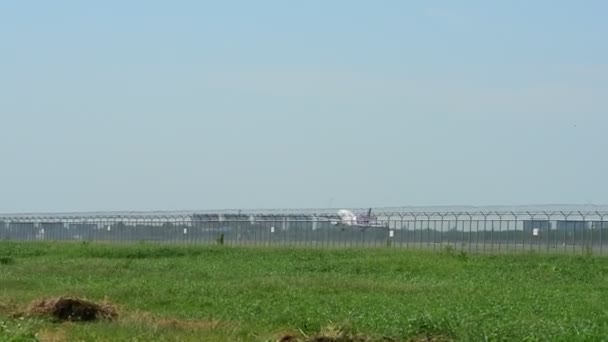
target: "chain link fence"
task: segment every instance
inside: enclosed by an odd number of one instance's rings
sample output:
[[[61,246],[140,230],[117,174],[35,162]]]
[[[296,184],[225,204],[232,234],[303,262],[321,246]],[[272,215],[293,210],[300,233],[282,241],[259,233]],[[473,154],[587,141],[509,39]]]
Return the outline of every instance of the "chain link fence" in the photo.
[[[479,211],[380,211],[370,210],[341,210],[336,213],[328,212],[249,212],[235,211],[173,214],[153,213],[78,215],[29,215],[0,216],[0,240],[21,241],[90,241],[119,243],[140,242],[152,242],[194,244],[219,244],[239,246],[367,247],[402,248],[441,250],[447,248],[475,253],[504,253],[522,251],[536,251],[546,253],[565,253],[580,254],[584,253],[605,254],[608,225],[608,210],[568,211],[513,211],[507,210]]]

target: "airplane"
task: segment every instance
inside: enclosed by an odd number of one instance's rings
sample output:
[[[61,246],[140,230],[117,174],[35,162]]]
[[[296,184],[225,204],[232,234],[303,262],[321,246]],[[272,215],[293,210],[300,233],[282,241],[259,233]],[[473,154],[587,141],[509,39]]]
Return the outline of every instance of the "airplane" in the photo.
[[[363,229],[372,228],[387,228],[387,224],[385,224],[378,222],[376,217],[372,216],[372,210],[371,208],[366,212],[368,213],[357,216],[352,211],[344,209],[338,211],[337,214],[340,220],[331,220],[331,224],[342,228],[343,230],[347,227],[358,227]]]

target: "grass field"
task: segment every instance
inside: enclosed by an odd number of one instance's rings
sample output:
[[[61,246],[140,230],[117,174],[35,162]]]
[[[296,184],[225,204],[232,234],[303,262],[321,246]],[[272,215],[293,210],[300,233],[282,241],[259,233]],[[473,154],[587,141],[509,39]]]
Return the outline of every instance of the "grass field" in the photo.
[[[491,256],[487,255],[470,255],[454,251],[431,252],[382,249],[344,249],[336,250],[269,248],[166,246],[141,244],[123,245],[0,242],[0,341],[17,341],[129,340],[136,341],[166,340],[219,341],[275,341],[288,334],[304,338],[325,333],[337,335],[340,330],[374,339],[391,338],[396,340],[531,341],[599,341],[608,339],[608,259],[600,257],[528,254]],[[32,300],[63,295],[77,296],[97,301],[108,300],[117,306],[119,314],[117,320],[91,323],[57,323],[50,319],[18,315]]]

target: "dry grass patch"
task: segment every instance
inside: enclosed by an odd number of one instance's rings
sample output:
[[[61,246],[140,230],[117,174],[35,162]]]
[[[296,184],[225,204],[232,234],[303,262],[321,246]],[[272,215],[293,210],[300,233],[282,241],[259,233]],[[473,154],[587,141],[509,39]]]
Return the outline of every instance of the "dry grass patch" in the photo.
[[[160,317],[147,312],[137,311],[122,317],[121,323],[132,325],[133,324],[138,324],[155,329],[164,328],[174,329],[188,331],[206,331],[218,329],[222,329],[236,327],[236,323],[230,323],[219,320],[187,320],[181,319]]]
[[[25,314],[29,316],[37,316],[50,317],[59,321],[82,321],[113,320],[118,316],[115,306],[105,301],[99,304],[91,301],[74,297],[57,297],[55,298],[46,298],[35,300],[27,307]]]

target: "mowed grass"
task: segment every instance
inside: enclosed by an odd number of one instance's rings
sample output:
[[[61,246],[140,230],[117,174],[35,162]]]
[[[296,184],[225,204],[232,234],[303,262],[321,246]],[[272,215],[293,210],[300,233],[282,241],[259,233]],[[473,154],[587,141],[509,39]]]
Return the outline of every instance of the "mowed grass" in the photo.
[[[315,249],[207,247],[154,245],[143,244],[129,245],[0,242],[0,340],[87,341],[149,340],[202,341],[277,341],[282,335],[313,336],[325,330],[344,330],[376,339],[421,340],[428,337],[467,341],[600,341],[608,338],[608,259],[589,256],[503,255],[468,255],[454,251],[432,252],[385,249]],[[14,317],[33,299],[63,295],[77,296],[98,301],[106,299],[117,305],[120,317],[115,321],[88,323],[56,323],[49,319]]]

